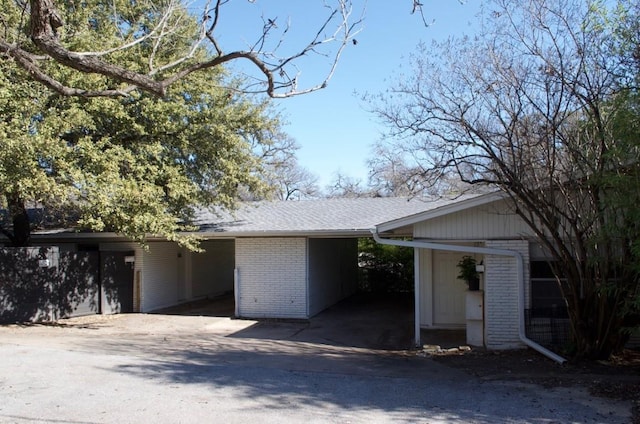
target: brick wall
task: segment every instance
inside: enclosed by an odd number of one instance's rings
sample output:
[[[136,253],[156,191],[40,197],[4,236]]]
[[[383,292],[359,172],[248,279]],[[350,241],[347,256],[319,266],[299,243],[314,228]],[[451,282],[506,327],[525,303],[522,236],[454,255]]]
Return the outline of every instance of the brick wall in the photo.
[[[238,272],[238,290],[236,294],[238,305],[238,312],[241,317],[254,318],[308,318],[307,295],[307,240],[303,238],[238,238],[236,242],[236,268]]]
[[[519,336],[518,284],[517,277],[517,263],[515,258],[506,256],[486,255],[484,260],[485,264],[485,343],[489,349],[506,349],[522,347]],[[499,241],[486,241],[486,247],[490,248],[517,251],[523,255],[524,263],[524,280],[527,286],[529,279],[529,243],[524,240],[503,240]]]

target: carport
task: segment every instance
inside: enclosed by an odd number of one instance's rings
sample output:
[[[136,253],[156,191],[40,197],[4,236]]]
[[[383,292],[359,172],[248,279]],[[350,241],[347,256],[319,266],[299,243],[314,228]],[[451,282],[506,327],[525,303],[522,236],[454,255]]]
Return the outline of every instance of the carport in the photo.
[[[468,344],[496,349],[510,349],[528,346],[561,364],[565,359],[529,338],[525,331],[525,309],[531,302],[531,287],[529,279],[530,258],[536,254],[535,234],[528,225],[515,213],[507,195],[501,192],[493,192],[458,200],[440,208],[426,211],[416,215],[380,224],[372,231],[378,243],[415,248],[415,316],[414,329],[416,344],[421,344],[421,327],[444,328],[456,326],[466,328]],[[476,256],[478,262],[473,265],[474,271],[481,283],[479,288],[459,290],[450,289],[460,282],[456,270],[462,262],[463,254]],[[455,303],[459,304],[461,313],[456,320],[446,320],[448,310],[440,305]],[[390,240],[398,230],[404,236],[409,228],[412,240]],[[441,260],[445,255],[451,256],[452,260]]]
[[[356,292],[358,261],[357,240],[361,237],[371,237],[370,229],[380,223],[409,216],[447,204],[449,199],[365,198],[338,198],[301,201],[254,202],[244,203],[234,212],[202,210],[193,223],[198,229],[197,235],[202,238],[203,253],[190,252],[175,243],[149,236],[147,250],[112,233],[76,233],[34,234],[34,239],[43,244],[65,244],[68,251],[77,251],[81,245],[95,245],[101,251],[125,251],[133,253],[133,311],[148,312],[198,300],[233,294],[235,316],[246,318],[309,319],[325,309]]]
[[[232,294],[234,287],[235,240],[231,238],[218,238],[220,239],[204,240],[201,244],[202,252],[192,252],[172,242],[162,241],[153,241],[149,243],[148,250],[137,251],[136,262],[136,267],[139,273],[140,293],[139,312],[148,312],[202,299],[209,299]]]
[[[300,201],[259,202],[243,204],[233,215],[206,211],[200,214],[196,223],[200,229],[199,235],[209,240],[232,238],[235,243],[234,282],[235,316],[247,318],[309,319],[332,305],[354,294],[357,288],[358,258],[357,240],[362,237],[371,237],[370,229],[378,223],[414,214],[435,206],[439,202],[426,202],[420,199],[394,198],[337,198]]]

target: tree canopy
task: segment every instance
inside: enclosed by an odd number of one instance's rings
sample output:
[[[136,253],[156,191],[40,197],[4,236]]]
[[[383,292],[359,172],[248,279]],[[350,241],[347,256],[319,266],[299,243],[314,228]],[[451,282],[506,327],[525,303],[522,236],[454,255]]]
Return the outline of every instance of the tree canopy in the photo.
[[[260,176],[261,162],[254,149],[257,145],[273,143],[272,135],[278,132],[279,123],[266,102],[245,95],[237,88],[240,83],[224,73],[222,68],[209,72],[191,74],[174,83],[161,98],[142,90],[131,91],[127,97],[70,97],[45,89],[13,61],[0,61],[0,108],[3,118],[0,122],[0,199],[8,213],[2,221],[2,232],[16,245],[28,245],[31,226],[35,224],[27,209],[32,208],[48,211],[57,218],[68,216],[81,228],[99,231],[112,231],[142,242],[148,234],[159,235],[195,247],[193,239],[179,233],[190,229],[189,222],[197,208],[215,206],[232,207],[241,190],[260,193],[266,187]],[[99,1],[84,4],[81,12],[76,10],[64,18],[69,28],[77,17],[73,40],[79,47],[91,49],[97,39],[108,40],[113,29],[96,21],[94,27],[87,27],[88,17],[107,12]],[[102,76],[83,74],[52,63],[48,72],[58,80],[85,87],[109,87],[109,80]],[[138,43],[136,49],[119,52],[118,62],[132,66],[144,66],[145,50],[153,50],[153,44]],[[180,31],[172,33],[176,47],[190,38],[181,36],[198,27],[185,14]],[[120,12],[140,16],[149,4],[123,2],[118,4]],[[205,60],[210,54],[201,48],[194,55]],[[162,58],[171,60],[171,52]]]
[[[638,324],[640,281],[640,222],[638,214],[640,166],[640,131],[638,109],[638,77],[639,5],[632,1],[534,0],[516,3],[505,0],[495,0],[489,3],[479,36],[472,38],[455,38],[423,49],[413,58],[413,72],[372,103],[379,117],[387,123],[394,141],[389,149],[404,153],[414,175],[428,188],[454,176],[470,185],[504,190],[510,197],[512,207],[533,230],[552,263],[569,310],[574,338],[574,353],[580,357],[602,358],[624,345],[626,331]]]

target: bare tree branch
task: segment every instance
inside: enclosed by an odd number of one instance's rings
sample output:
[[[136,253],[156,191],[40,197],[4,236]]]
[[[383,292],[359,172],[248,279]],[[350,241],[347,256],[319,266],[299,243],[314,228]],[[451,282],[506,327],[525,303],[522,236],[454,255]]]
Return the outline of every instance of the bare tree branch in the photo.
[[[150,28],[142,33],[127,37],[121,33],[122,43],[99,51],[76,51],[66,46],[59,36],[66,27],[55,0],[30,0],[24,7],[30,18],[28,35],[33,45],[18,40],[20,31],[8,27],[5,21],[5,35],[0,38],[0,57],[11,60],[29,72],[34,79],[65,96],[119,96],[126,95],[136,88],[164,97],[168,87],[192,73],[209,69],[240,59],[246,59],[261,77],[247,88],[249,92],[263,92],[272,97],[287,97],[312,92],[326,87],[335,72],[340,57],[346,47],[360,30],[362,18],[352,19],[353,8],[351,0],[336,0],[334,6],[327,6],[327,16],[320,22],[318,31],[301,48],[284,57],[278,56],[278,50],[289,30],[289,23],[282,28],[280,41],[269,52],[266,41],[278,28],[277,18],[265,19],[262,34],[247,50],[224,51],[217,32],[227,0],[210,0],[205,4],[199,19],[200,27],[189,46],[178,56],[165,63],[156,63],[160,52],[166,48],[166,40],[180,28],[185,11],[184,7],[174,0],[168,3]],[[91,90],[81,87],[66,86],[64,82],[53,75],[46,65],[52,61],[81,72],[102,75],[117,85],[125,84],[123,88],[116,86]],[[326,56],[330,64],[327,71],[320,81],[307,87],[299,87],[299,72],[295,66],[296,60],[311,55]],[[147,70],[134,69],[123,66],[110,59],[111,54],[130,49],[150,42],[152,47],[147,59]],[[214,55],[197,60],[197,53],[208,45]],[[114,24],[118,32],[118,11],[114,9]],[[318,50],[324,45],[333,45],[331,49]],[[13,31],[14,36],[10,39],[7,31]],[[35,55],[34,46],[40,53]]]
[[[121,89],[106,90],[88,90],[75,88],[66,86],[55,79],[46,73],[38,66],[38,62],[41,58],[17,47],[0,40],[0,51],[12,58],[15,62],[23,68],[37,81],[57,92],[65,96],[100,97],[118,97],[125,96],[136,88],[135,84]]]
[[[390,127],[395,142],[389,149],[410,158],[409,169],[422,165],[425,179],[456,173],[463,182],[503,190],[511,200],[507,205],[528,224],[537,241],[556,263],[556,276],[568,307],[577,355],[594,358],[606,357],[624,341],[622,326],[637,323],[640,251],[638,244],[637,182],[640,171],[637,143],[638,99],[637,82],[627,76],[639,74],[632,58],[638,50],[633,38],[619,28],[628,19],[630,34],[637,34],[638,8],[630,2],[621,2],[609,9],[610,4],[577,0],[533,0],[517,4],[509,0],[492,0],[493,11],[482,31],[472,39],[451,40],[422,49],[410,78],[399,80],[375,111]]]

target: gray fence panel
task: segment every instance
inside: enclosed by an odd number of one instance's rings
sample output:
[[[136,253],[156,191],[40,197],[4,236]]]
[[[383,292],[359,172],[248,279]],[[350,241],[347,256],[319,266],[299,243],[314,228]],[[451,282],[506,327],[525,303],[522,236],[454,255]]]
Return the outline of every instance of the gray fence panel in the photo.
[[[53,283],[57,277],[58,248],[42,247],[40,248],[6,248],[0,249],[0,322],[16,322],[43,321],[53,319],[56,313],[56,302],[52,301]]]
[[[0,248],[0,323],[49,321],[61,318],[101,313],[111,313],[133,312],[133,262],[124,260],[127,256],[134,257],[134,252],[60,252],[57,246],[48,247],[12,248]]]

